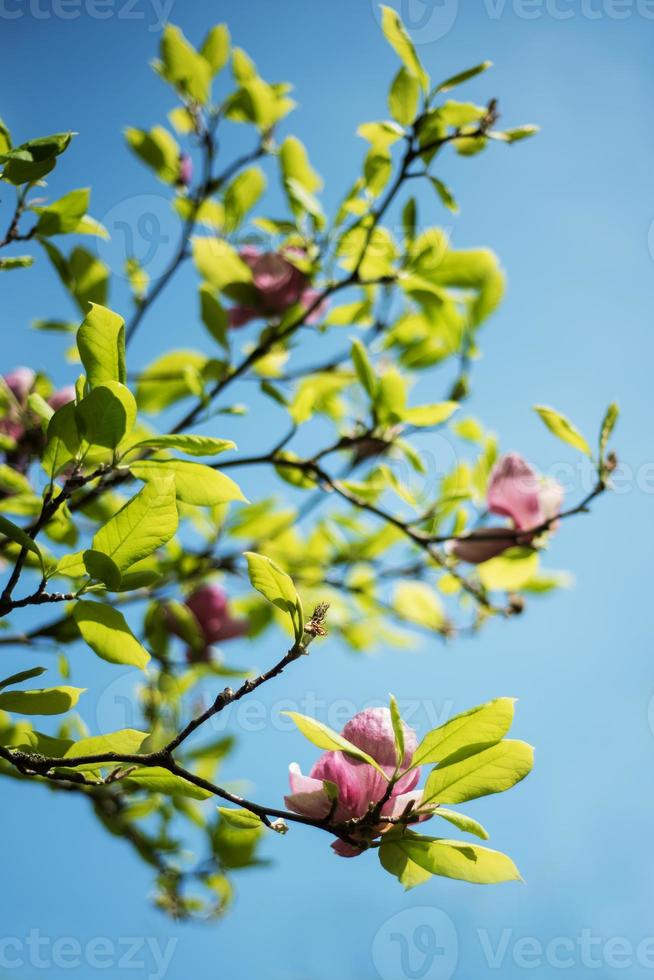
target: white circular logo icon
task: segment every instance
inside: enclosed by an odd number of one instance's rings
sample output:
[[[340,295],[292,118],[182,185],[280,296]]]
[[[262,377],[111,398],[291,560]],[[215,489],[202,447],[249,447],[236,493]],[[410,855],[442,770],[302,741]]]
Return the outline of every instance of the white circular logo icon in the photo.
[[[118,275],[127,276],[125,267],[128,260],[135,259],[152,282],[160,278],[172,259],[178,246],[180,234],[180,222],[173,212],[168,198],[158,195],[135,195],[121,201],[110,209],[101,219],[109,234],[109,240],[98,239],[97,246],[98,256]]]
[[[372,960],[381,980],[450,980],[454,975],[458,960],[458,935],[452,919],[442,910],[432,907],[415,907],[400,912],[384,923],[375,936],[372,947]]]

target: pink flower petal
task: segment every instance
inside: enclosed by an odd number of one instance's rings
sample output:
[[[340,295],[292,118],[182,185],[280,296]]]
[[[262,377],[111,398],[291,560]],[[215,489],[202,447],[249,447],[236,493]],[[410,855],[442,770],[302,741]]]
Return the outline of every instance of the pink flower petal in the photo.
[[[390,712],[389,708],[380,707],[366,709],[353,717],[345,726],[342,732],[343,736],[378,762],[382,766],[395,766],[396,760],[395,742]],[[404,765],[408,766],[417,746],[416,732],[403,723],[405,739],[405,750]]]
[[[518,453],[511,453],[500,458],[490,473],[487,498],[489,510],[493,513],[509,517],[517,529],[527,529],[538,526],[543,520],[540,498],[540,481],[536,472]]]
[[[330,845],[336,854],[342,857],[349,858],[360,856],[363,852],[361,849],[349,844],[344,841],[337,839]]]

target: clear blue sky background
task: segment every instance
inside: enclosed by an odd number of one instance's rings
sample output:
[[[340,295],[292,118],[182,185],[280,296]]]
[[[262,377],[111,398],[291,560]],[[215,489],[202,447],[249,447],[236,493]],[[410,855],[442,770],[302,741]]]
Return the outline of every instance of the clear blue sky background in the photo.
[[[515,856],[527,883],[485,889],[437,879],[407,894],[369,858],[338,860],[322,837],[299,828],[265,845],[276,868],[241,875],[235,909],[224,922],[204,927],[174,925],[146,902],[149,877],[126,845],[101,833],[83,802],[37,788],[2,786],[2,937],[25,938],[32,927],[48,937],[148,937],[178,941],[168,978],[241,976],[242,980],[385,980],[466,978],[497,974],[484,954],[483,938],[507,946],[501,976],[522,977],[520,937],[532,937],[544,947],[555,936],[576,945],[584,934],[638,944],[654,934],[652,825],[654,736],[647,712],[654,690],[651,633],[651,495],[654,491],[651,384],[654,264],[647,240],[654,213],[652,178],[653,21],[633,4],[600,0],[521,6],[514,2],[413,2],[421,55],[435,79],[490,57],[497,67],[461,92],[473,100],[498,96],[507,126],[533,121],[543,127],[538,139],[468,160],[445,159],[441,170],[463,206],[454,219],[425,196],[423,220],[449,226],[456,246],[490,245],[508,270],[509,295],[485,333],[471,409],[501,435],[503,448],[521,450],[545,469],[577,459],[546,432],[529,407],[544,400],[567,412],[587,434],[594,433],[605,404],[616,398],[624,412],[615,441],[625,468],[619,494],[600,500],[592,515],[565,524],[552,546],[549,564],[575,573],[575,588],[532,604],[527,616],[446,649],[426,641],[417,653],[382,652],[373,659],[357,658],[328,643],[262,696],[274,720],[283,697],[305,704],[308,691],[331,706],[343,697],[358,708],[393,691],[404,705],[419,702],[414,722],[425,731],[429,710],[447,714],[501,694],[519,697],[516,732],[538,747],[534,775],[510,794],[469,806],[492,832],[491,843]],[[0,18],[0,110],[19,139],[70,128],[81,133],[58,169],[52,192],[92,183],[94,216],[141,207],[124,199],[163,192],[123,147],[121,127],[161,122],[172,103],[165,87],[146,66],[159,41],[150,0],[137,0],[131,18],[53,17],[52,8],[7,0]],[[350,180],[363,150],[353,133],[358,122],[385,115],[385,92],[396,66],[369,1],[205,3],[177,0],[170,15],[196,43],[210,24],[227,19],[236,40],[252,53],[265,77],[293,80],[300,106],[288,125],[308,143],[332,203]],[[57,360],[62,340],[30,331],[30,319],[73,312],[42,259],[34,270],[2,276],[3,371],[23,362],[55,371],[58,381],[73,380]],[[312,762],[312,747],[274,722],[244,737],[226,776],[248,775],[258,799],[277,803],[285,790],[287,761]],[[152,313],[133,349],[133,368],[164,346],[206,344],[195,322],[194,275],[188,269]],[[592,945],[593,969],[577,944],[570,975],[641,978],[652,976],[654,960]],[[90,687],[85,715],[92,725],[113,695],[117,668],[76,658],[75,681]],[[433,925],[445,954],[424,958],[420,944]],[[269,664],[280,648],[273,635],[254,652],[258,665]],[[533,976],[551,976],[556,966],[532,956]],[[44,973],[27,965],[4,974],[24,980]],[[89,966],[74,970],[50,968],[52,976],[92,976]],[[146,978],[155,971],[148,956],[129,976]],[[235,433],[243,442],[258,423],[241,422]],[[125,310],[125,292],[116,291],[113,305]],[[405,941],[410,960],[398,958]]]

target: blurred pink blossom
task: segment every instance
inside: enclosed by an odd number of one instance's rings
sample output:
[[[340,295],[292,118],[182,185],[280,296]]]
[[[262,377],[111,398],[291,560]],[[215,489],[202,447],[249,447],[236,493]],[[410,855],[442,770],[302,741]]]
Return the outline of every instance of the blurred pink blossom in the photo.
[[[530,544],[536,535],[528,533],[515,534],[516,531],[527,532],[540,527],[557,516],[561,510],[564,494],[562,486],[555,480],[541,477],[518,453],[510,453],[500,458],[494,466],[489,478],[487,496],[488,509],[491,513],[507,517],[512,521],[512,528],[493,526],[474,531],[466,537],[451,543],[448,549],[451,554],[463,561],[478,564],[496,556],[513,546]],[[557,524],[553,521],[549,526],[549,530],[554,530]]]
[[[186,599],[186,606],[194,615],[200,628],[206,644],[203,659],[208,659],[209,647],[214,644],[245,635],[248,631],[249,625],[245,619],[236,618],[231,614],[227,595],[221,586],[212,584],[200,587]]]

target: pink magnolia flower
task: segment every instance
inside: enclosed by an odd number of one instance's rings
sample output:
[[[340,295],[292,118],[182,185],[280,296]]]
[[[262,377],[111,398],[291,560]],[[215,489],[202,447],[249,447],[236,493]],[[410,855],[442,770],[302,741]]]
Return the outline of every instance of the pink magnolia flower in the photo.
[[[296,813],[320,819],[330,814],[332,804],[323,786],[325,780],[334,783],[338,789],[338,801],[333,817],[334,822],[338,823],[365,816],[371,806],[379,802],[387,791],[388,781],[370,764],[353,759],[340,752],[327,751],[313,766],[308,776],[304,776],[295,762],[289,768],[291,793],[285,797],[286,806]],[[389,777],[394,773],[396,764],[396,750],[390,712],[388,708],[371,708],[358,713],[345,726],[341,735],[375,760]],[[400,817],[410,804],[417,806],[422,798],[422,791],[414,791],[419,779],[419,769],[414,769],[402,776],[394,785],[390,797],[381,807],[381,816]],[[401,764],[404,769],[408,767],[417,746],[416,732],[402,722],[405,736],[405,754]],[[331,846],[339,856],[354,857],[361,853],[361,849],[337,839]],[[373,829],[377,837],[389,828],[389,824],[381,824]],[[421,819],[429,818],[426,813]]]
[[[14,401],[8,405],[5,416],[0,422],[0,432],[18,442],[26,432],[25,417],[28,397],[32,390],[36,379],[36,374],[32,369],[25,367],[19,367],[3,376],[4,383],[13,396]]]
[[[26,402],[28,396],[31,392],[36,379],[36,374],[32,369],[25,367],[19,367],[3,376],[6,384],[18,402],[23,406]]]
[[[247,634],[249,625],[246,620],[233,617],[229,609],[228,597],[225,592],[220,586],[210,584],[199,588],[187,598],[186,605],[196,618],[206,644],[203,659],[209,659],[209,648],[212,644],[221,642]]]
[[[564,494],[562,486],[555,480],[541,477],[518,453],[511,453],[499,458],[490,474],[487,493],[488,508],[491,513],[507,517],[512,521],[512,527],[488,527],[473,532],[465,538],[451,543],[449,551],[461,560],[477,564],[500,554],[512,546],[530,544],[535,537],[529,531],[537,528],[556,517],[560,513]],[[557,526],[553,522],[548,528],[552,530]]]
[[[255,246],[247,245],[240,252],[240,257],[251,269],[256,302],[252,306],[242,305],[232,307],[229,313],[229,325],[234,328],[241,327],[256,317],[281,315],[292,306],[298,303],[309,309],[320,294],[309,286],[309,282],[306,276],[292,261],[293,256],[302,257],[303,253],[296,249],[288,249],[284,252],[262,252]],[[320,319],[325,307],[323,302],[308,317],[307,322],[313,323]]]
[[[76,388],[72,385],[68,385],[54,392],[48,400],[48,403],[53,410],[56,411],[60,408],[76,399]]]

